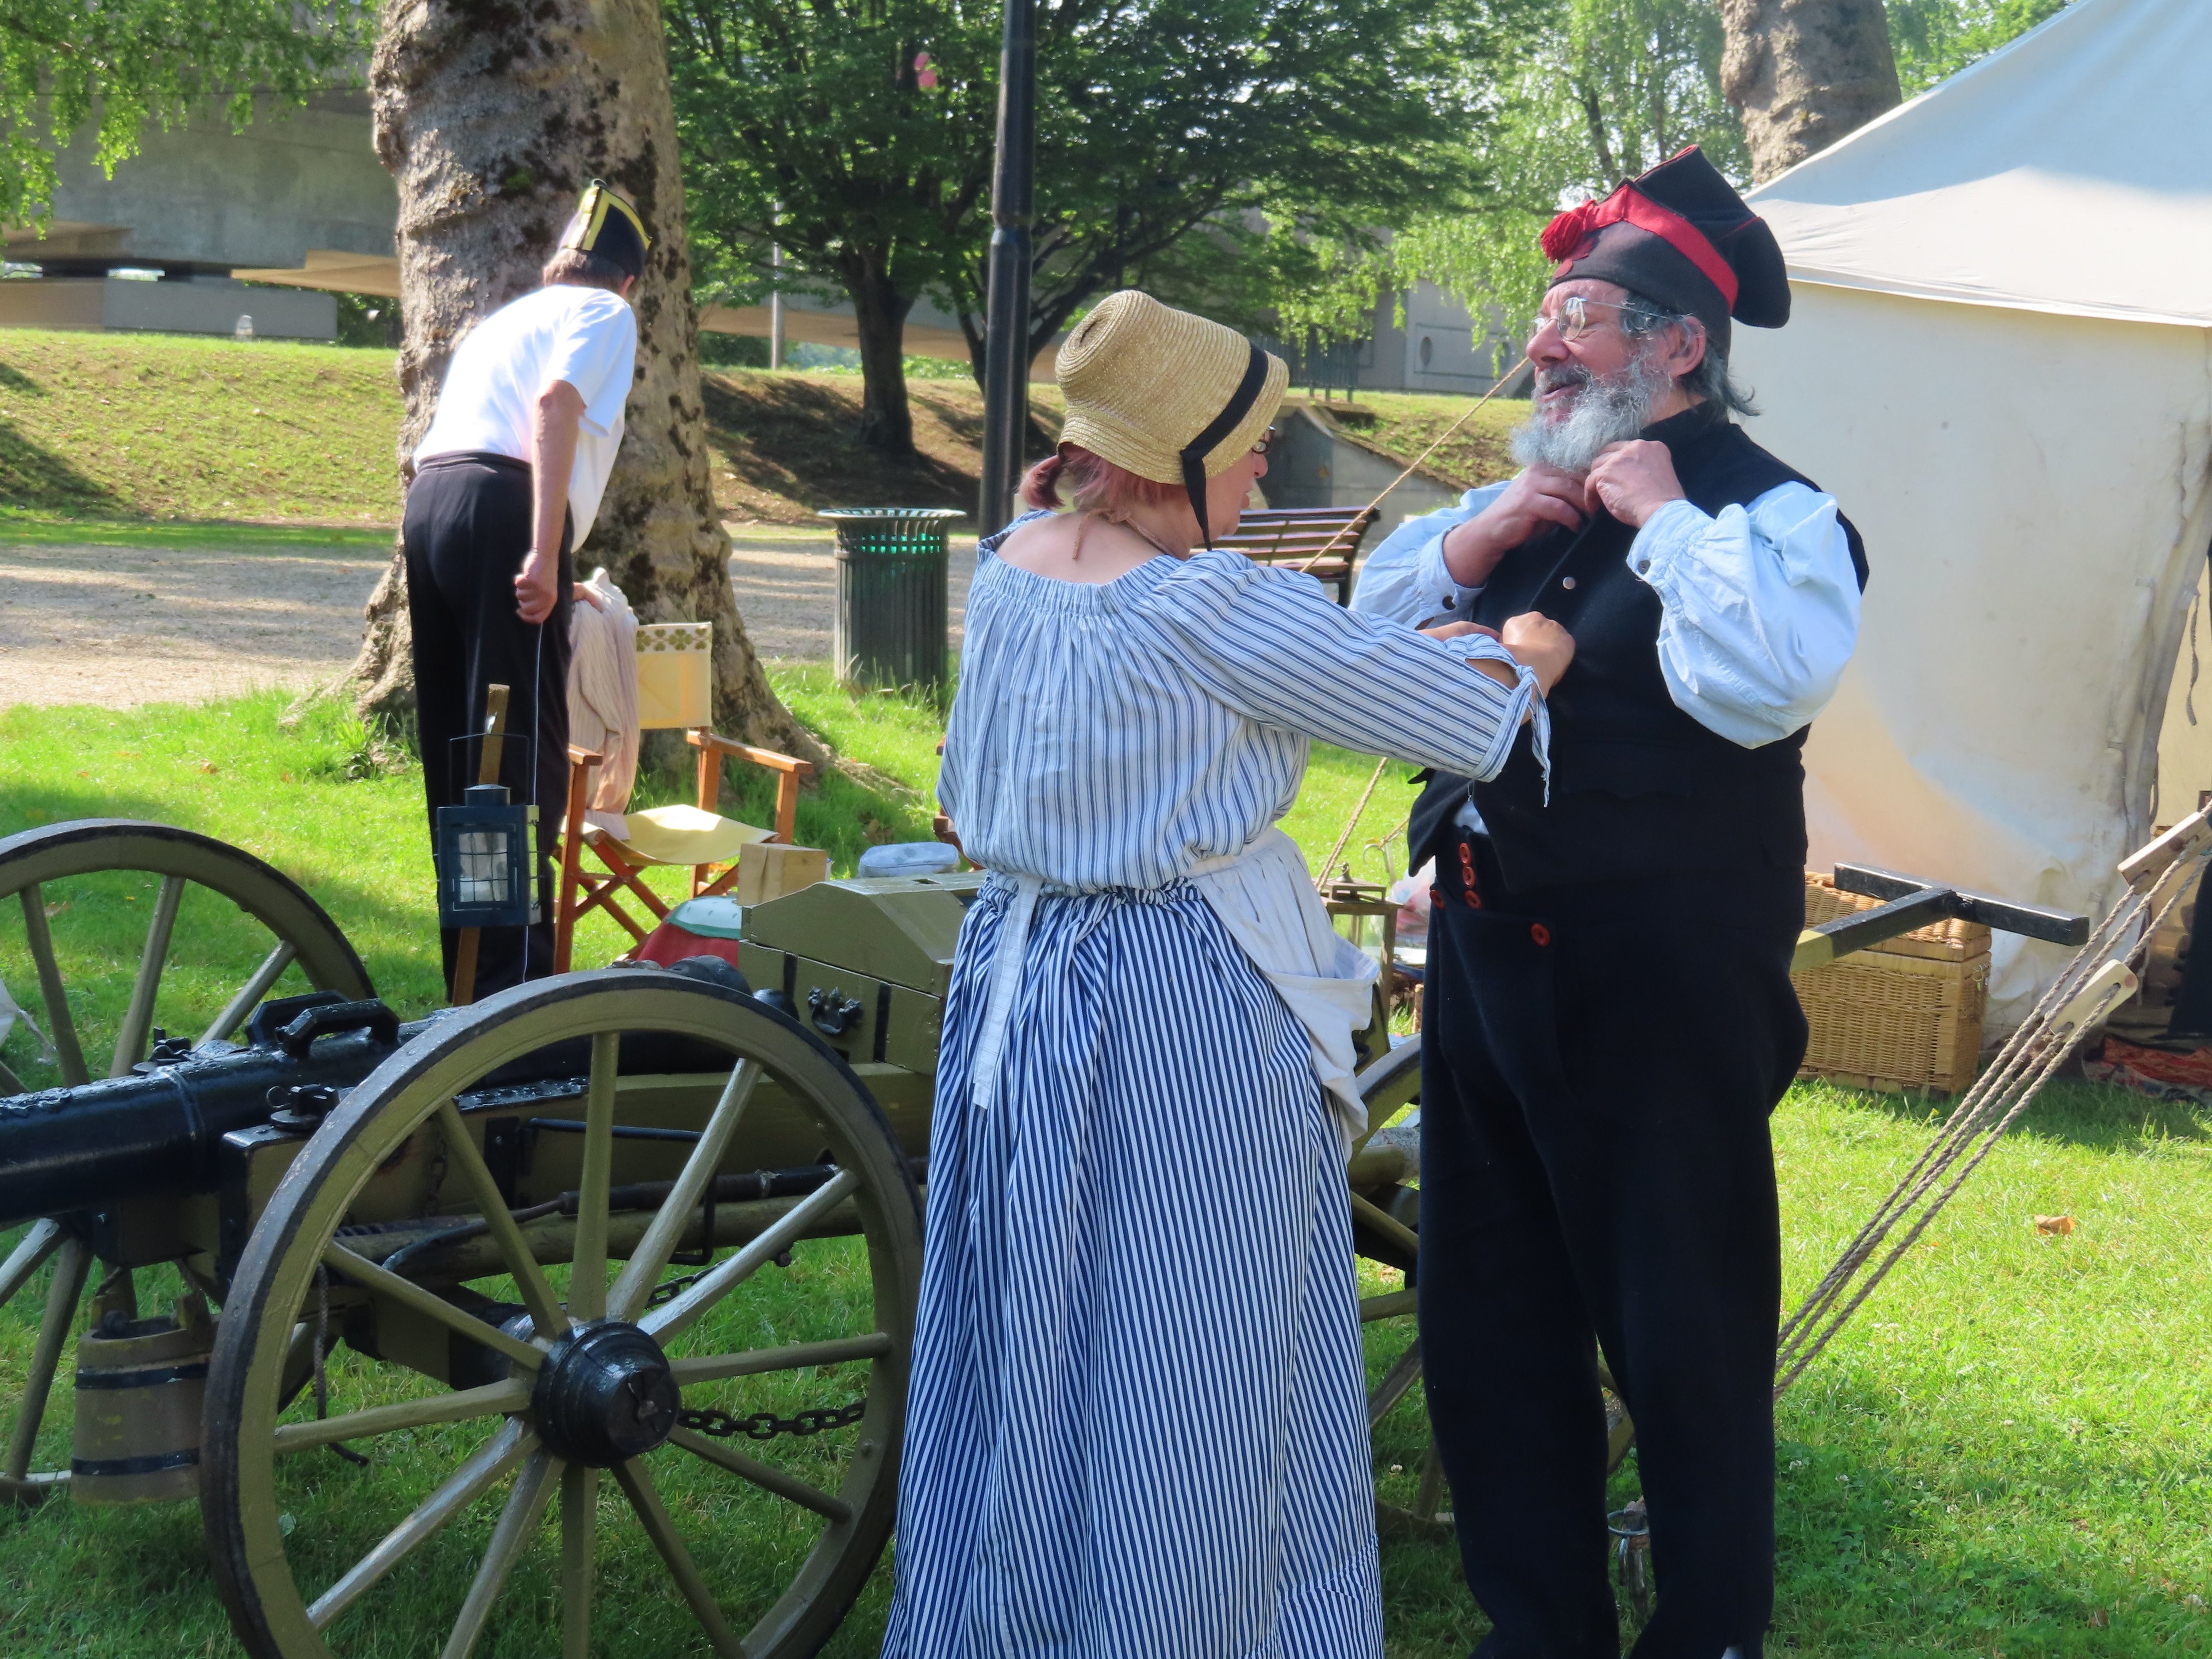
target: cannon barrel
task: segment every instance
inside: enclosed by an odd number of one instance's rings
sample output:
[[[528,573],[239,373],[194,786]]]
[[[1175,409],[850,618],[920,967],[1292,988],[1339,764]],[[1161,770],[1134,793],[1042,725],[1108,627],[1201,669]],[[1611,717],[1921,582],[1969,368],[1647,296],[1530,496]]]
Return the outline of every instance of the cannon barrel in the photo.
[[[209,1188],[216,1146],[225,1133],[268,1121],[273,1090],[319,1085],[343,1088],[359,1083],[422,1024],[404,1027],[380,1001],[347,1002],[324,994],[268,1003],[255,1015],[246,1047],[201,1049],[180,1059],[141,1064],[131,1075],[0,1099],[0,1226],[11,1226],[36,1217],[101,1207],[128,1200],[185,1194]]]

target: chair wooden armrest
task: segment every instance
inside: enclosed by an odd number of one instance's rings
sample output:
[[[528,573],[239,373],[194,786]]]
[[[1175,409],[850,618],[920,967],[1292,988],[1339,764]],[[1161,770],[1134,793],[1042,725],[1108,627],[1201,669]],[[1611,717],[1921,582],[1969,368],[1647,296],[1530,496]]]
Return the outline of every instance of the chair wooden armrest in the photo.
[[[700,751],[697,759],[698,805],[702,811],[718,812],[722,758],[738,758],[779,774],[774,839],[789,845],[795,842],[795,814],[800,781],[816,771],[812,763],[800,758],[737,742],[703,728],[690,728],[685,739]]]

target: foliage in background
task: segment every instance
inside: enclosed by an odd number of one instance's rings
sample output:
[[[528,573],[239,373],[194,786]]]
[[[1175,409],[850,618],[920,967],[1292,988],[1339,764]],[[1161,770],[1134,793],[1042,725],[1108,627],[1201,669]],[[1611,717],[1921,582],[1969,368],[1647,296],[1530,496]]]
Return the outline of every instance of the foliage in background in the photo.
[[[2061,11],[2069,0],[1887,0],[1889,32],[1901,88],[1906,98],[1918,94]]]
[[[1031,347],[1040,349],[1103,289],[1141,280],[1181,295],[1236,258],[1295,271],[1312,262],[1305,246],[1367,242],[1375,228],[1470,200],[1462,135],[1482,118],[1473,88],[1494,47],[1484,0],[1072,0],[1038,12],[1037,207]],[[908,442],[900,359],[905,317],[919,297],[932,295],[961,317],[979,368],[1000,10],[970,0],[841,0],[794,10],[768,0],[676,0],[667,17],[695,242],[714,292],[741,298],[763,278],[772,239],[785,247],[789,283],[841,293],[855,305],[867,392],[863,434],[890,453]]]
[[[349,58],[366,48],[375,13],[352,0],[106,0],[93,5],[73,0],[0,0],[0,227],[33,223],[46,217],[59,180],[53,155],[90,118],[94,125],[94,158],[106,173],[137,150],[149,125],[167,129],[182,123],[198,105],[220,103],[234,129],[252,118],[257,94],[289,106],[340,76]]]
[[[1723,172],[1741,178],[1747,169],[1740,129],[1720,94],[1721,30],[1717,0],[1549,0],[1502,17],[1514,30],[1516,49],[1487,84],[1470,88],[1486,117],[1469,128],[1466,167],[1488,184],[1488,199],[1474,210],[1406,218],[1387,247],[1370,253],[1349,246],[1337,261],[1333,281],[1288,299],[1282,308],[1286,324],[1351,338],[1364,333],[1376,300],[1426,277],[1480,313],[1494,306],[1510,331],[1534,313],[1550,270],[1537,246],[1542,228],[1563,204],[1606,191],[1692,143],[1700,144]]]
[[[1717,0],[1534,0],[1495,12],[1492,40],[1509,44],[1503,63],[1472,89],[1484,118],[1468,125],[1465,167],[1486,191],[1473,209],[1405,218],[1386,246],[1374,249],[1351,239],[1315,251],[1312,278],[1279,285],[1275,308],[1288,332],[1311,327],[1340,338],[1364,337],[1376,303],[1427,278],[1480,315],[1493,308],[1510,332],[1534,313],[1550,271],[1537,244],[1543,227],[1562,206],[1602,194],[1694,142],[1732,179],[1747,183],[1751,171],[1740,125],[1721,94],[1722,32]],[[1905,93],[1911,96],[1988,54],[2061,9],[2068,0],[1888,0],[1889,30]]]

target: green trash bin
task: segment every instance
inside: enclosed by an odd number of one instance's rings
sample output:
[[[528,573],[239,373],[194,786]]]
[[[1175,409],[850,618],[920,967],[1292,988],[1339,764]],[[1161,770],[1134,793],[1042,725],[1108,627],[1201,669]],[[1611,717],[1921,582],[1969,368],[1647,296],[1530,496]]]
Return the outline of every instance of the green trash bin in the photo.
[[[962,514],[952,509],[836,509],[819,514],[836,526],[837,595],[833,625],[833,658],[838,679],[848,685],[868,689],[915,687],[939,693],[947,682],[947,524]]]

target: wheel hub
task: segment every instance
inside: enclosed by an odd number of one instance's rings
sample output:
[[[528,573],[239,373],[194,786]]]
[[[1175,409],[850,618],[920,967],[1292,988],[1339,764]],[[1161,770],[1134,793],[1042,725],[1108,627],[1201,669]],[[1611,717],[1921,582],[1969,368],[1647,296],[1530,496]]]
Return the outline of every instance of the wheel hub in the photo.
[[[681,1398],[668,1359],[655,1340],[635,1324],[607,1319],[570,1331],[554,1344],[539,1370],[532,1400],[539,1438],[557,1455],[595,1468],[608,1468],[651,1450],[665,1440],[675,1426]]]

